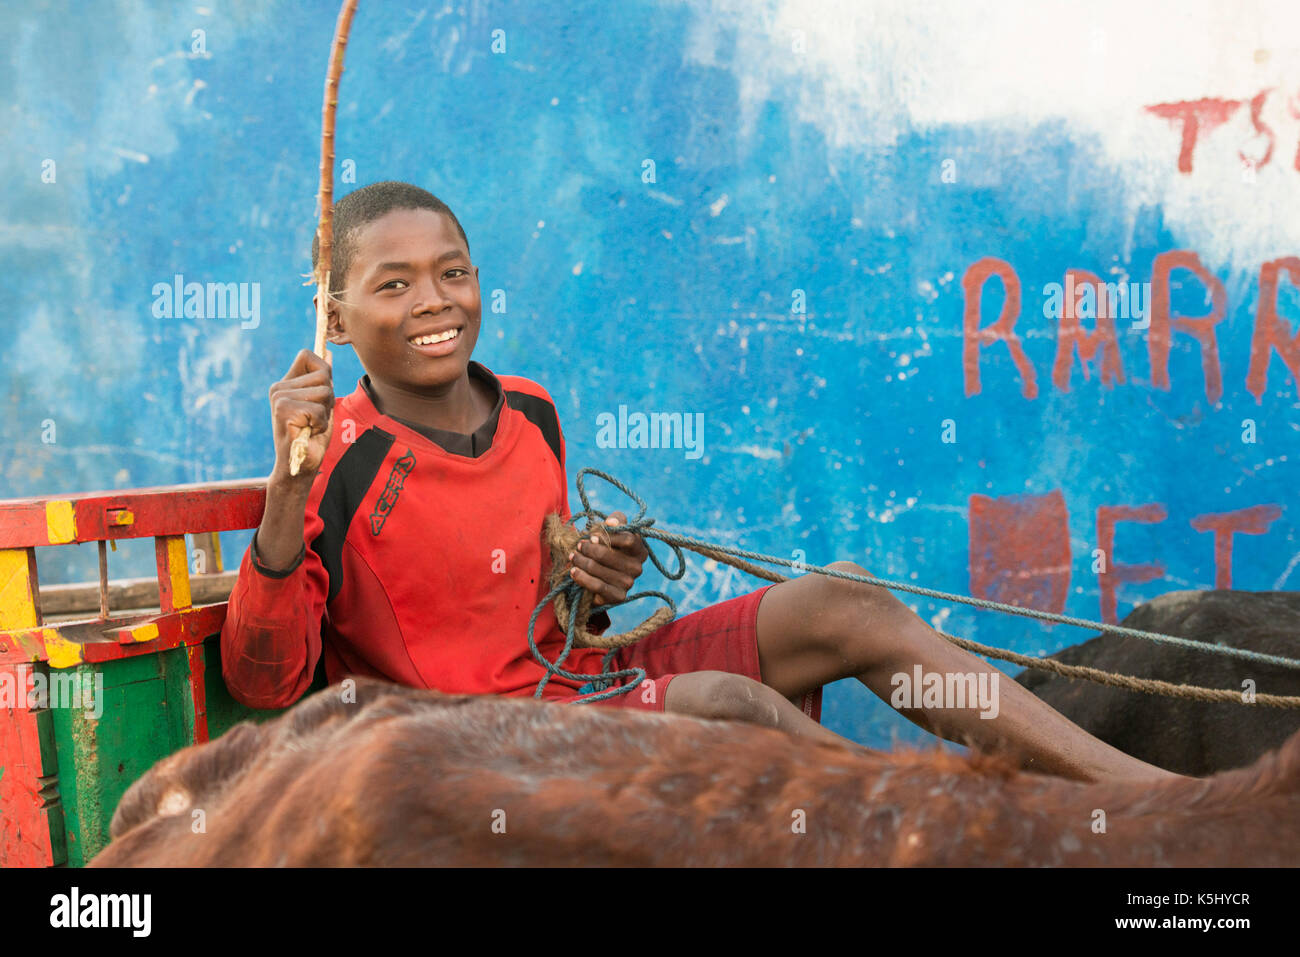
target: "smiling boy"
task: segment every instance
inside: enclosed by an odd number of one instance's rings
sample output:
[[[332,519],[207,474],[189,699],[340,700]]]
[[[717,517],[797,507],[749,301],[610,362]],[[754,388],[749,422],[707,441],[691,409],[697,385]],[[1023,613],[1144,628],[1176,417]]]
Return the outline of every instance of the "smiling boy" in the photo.
[[[465,233],[449,208],[428,192],[405,183],[378,183],[346,195],[335,205],[328,340],[354,349],[366,373],[351,394],[335,401],[330,365],[304,349],[270,392],[276,461],[268,482],[264,517],[244,557],[221,637],[224,677],[234,697],[255,708],[286,707],[304,694],[321,659],[331,683],[353,673],[454,693],[532,695],[546,671],[531,655],[526,638],[530,615],[548,591],[551,563],[541,528],[550,511],[570,519],[564,440],[554,402],[543,387],[521,376],[496,375],[471,357],[481,327],[480,289]],[[899,707],[904,716],[943,737],[1013,754],[1025,766],[1082,779],[1169,776],[1088,735],[1013,681],[943,639],[885,589],[812,575],[765,587],[675,620],[615,655],[613,669],[644,668],[647,677],[634,691],[592,704],[759,722],[810,738],[852,745],[818,724],[816,705],[800,708],[795,701],[818,701],[822,684],[852,676],[888,701],[899,673],[983,674],[1002,689],[997,718],[984,720],[978,701],[966,707]],[[570,557],[572,578],[606,605],[625,599],[648,555],[642,538],[625,532],[582,542]],[[537,646],[553,662],[565,641],[549,605],[537,620]],[[308,455],[297,477],[288,475],[290,441],[304,425],[313,430]],[[564,668],[599,675],[603,650],[574,649]],[[555,676],[544,689],[546,699],[572,702],[583,683]],[[838,561],[832,567],[865,575],[858,565]],[[590,626],[598,632],[610,624],[603,611]]]

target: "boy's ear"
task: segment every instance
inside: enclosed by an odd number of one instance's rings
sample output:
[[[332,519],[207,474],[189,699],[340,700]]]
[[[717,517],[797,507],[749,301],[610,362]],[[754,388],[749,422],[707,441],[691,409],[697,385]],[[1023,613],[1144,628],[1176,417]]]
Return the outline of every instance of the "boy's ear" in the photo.
[[[337,303],[331,302],[327,310],[326,340],[335,344],[350,344],[350,338],[342,322]],[[315,306],[320,293],[318,292],[313,298],[313,306]]]

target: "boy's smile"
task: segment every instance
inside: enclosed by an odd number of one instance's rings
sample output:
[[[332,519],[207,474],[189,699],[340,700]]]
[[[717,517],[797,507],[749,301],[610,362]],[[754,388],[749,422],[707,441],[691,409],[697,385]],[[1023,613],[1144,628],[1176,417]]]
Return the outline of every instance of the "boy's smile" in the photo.
[[[466,245],[448,217],[427,209],[396,209],[356,230],[355,250],[341,290],[330,314],[330,342],[353,345],[386,414],[461,433],[472,433],[492,411],[492,398],[466,372],[477,337],[482,313],[477,268],[472,265]]]

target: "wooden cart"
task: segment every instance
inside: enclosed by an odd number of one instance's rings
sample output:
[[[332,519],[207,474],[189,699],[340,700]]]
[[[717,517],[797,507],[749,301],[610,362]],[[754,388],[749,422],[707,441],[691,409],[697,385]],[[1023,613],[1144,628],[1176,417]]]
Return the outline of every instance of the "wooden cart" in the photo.
[[[235,702],[224,687],[219,658],[219,636],[236,573],[222,570],[217,532],[257,527],[266,501],[264,479],[0,501],[0,866],[83,866],[108,842],[111,816],[126,788],[157,761],[183,747],[215,738],[240,720],[272,717],[276,711],[254,711]],[[99,548],[99,583],[39,588],[35,550],[37,546],[92,544]],[[154,538],[157,579],[108,582],[105,549],[118,539]],[[87,706],[97,687],[103,690],[93,708]],[[48,691],[44,696],[27,693],[40,684]],[[114,614],[112,608],[148,610]]]

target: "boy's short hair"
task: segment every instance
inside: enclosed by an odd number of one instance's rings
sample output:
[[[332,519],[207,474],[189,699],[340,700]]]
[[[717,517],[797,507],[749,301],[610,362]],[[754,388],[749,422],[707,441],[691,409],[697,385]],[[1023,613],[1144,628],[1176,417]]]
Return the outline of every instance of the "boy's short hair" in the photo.
[[[448,216],[452,221],[469,251],[469,244],[464,230],[455,215],[447,205],[431,193],[414,185],[398,181],[384,181],[362,187],[340,198],[333,206],[330,293],[335,296],[341,289],[356,250],[355,235],[359,229],[394,210],[425,209]],[[319,256],[319,237],[314,235],[312,243],[312,263],[314,272]]]

